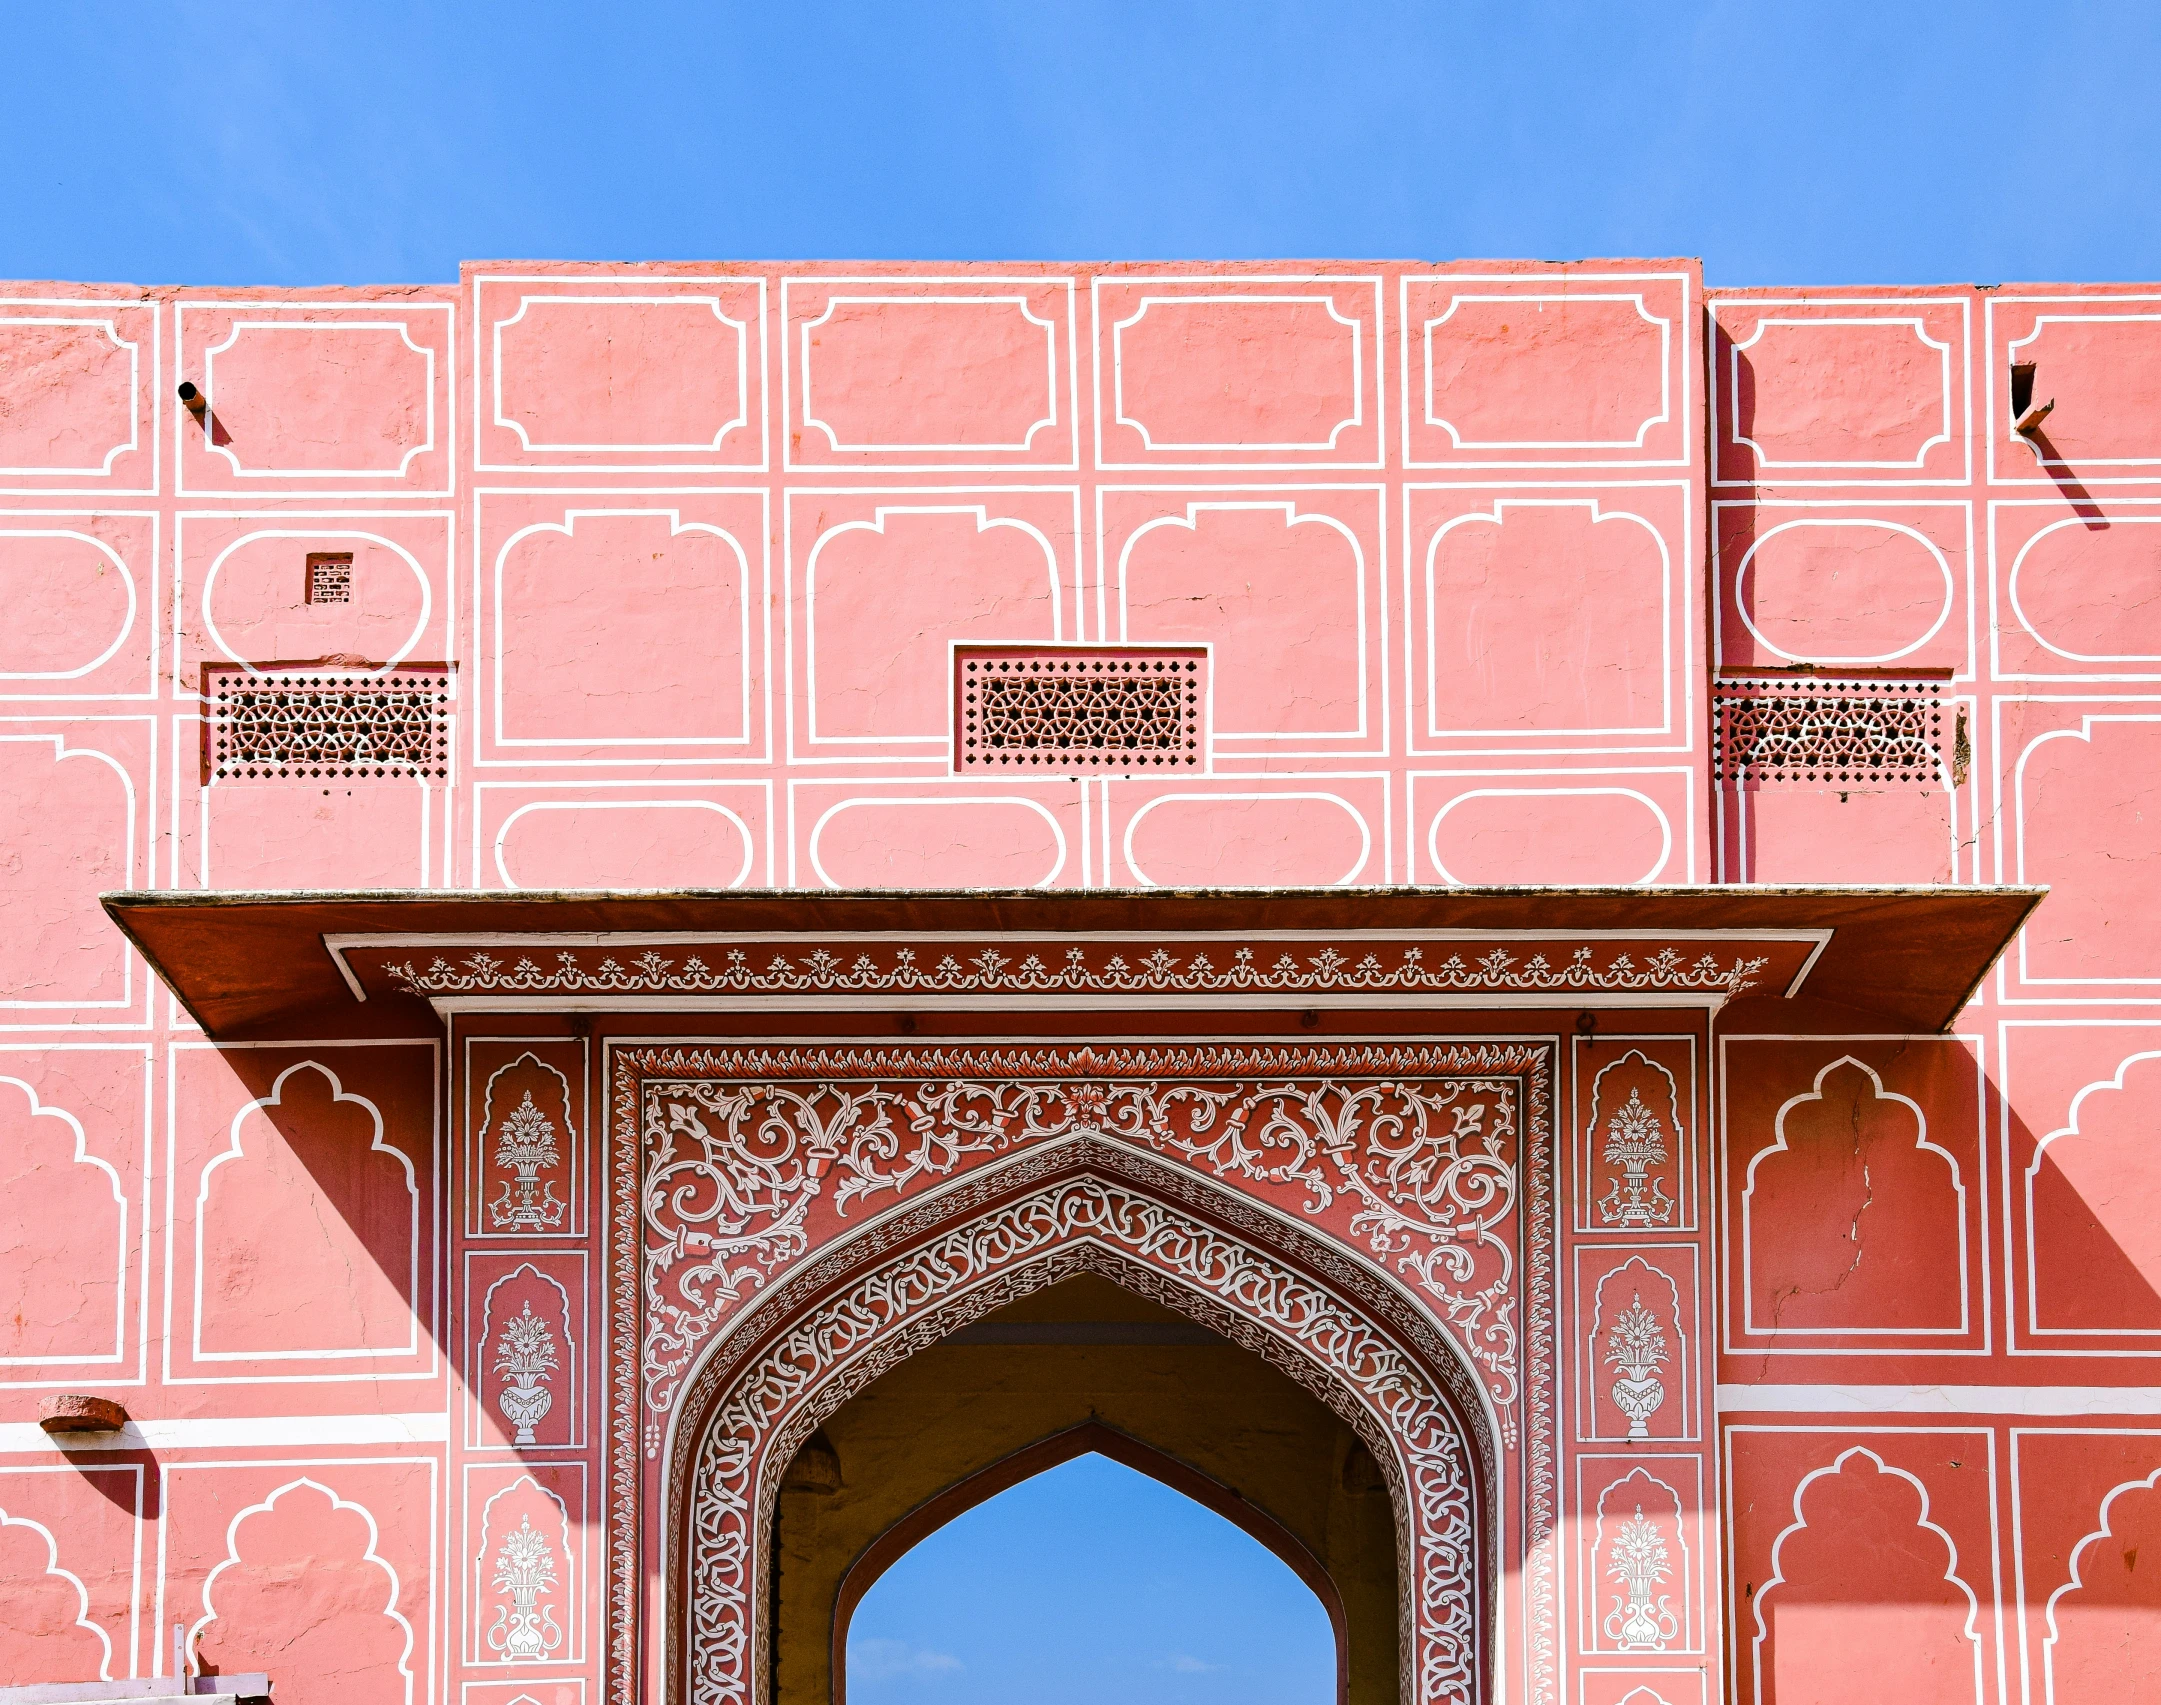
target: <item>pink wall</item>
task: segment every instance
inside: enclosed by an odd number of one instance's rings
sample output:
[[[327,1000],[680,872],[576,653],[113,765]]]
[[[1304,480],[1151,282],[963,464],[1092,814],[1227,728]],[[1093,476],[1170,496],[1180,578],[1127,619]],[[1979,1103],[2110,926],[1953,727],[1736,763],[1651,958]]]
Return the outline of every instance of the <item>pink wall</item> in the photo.
[[[441,1609],[504,1509],[588,1495],[474,1468],[450,1448],[441,1325],[468,1277],[448,1268],[436,1048],[327,1042],[219,1049],[195,1032],[96,908],[106,888],[1886,882],[2046,882],[2053,894],[1948,1038],[1719,1029],[1698,1083],[1725,1098],[1696,1142],[1709,1190],[1720,1513],[1701,1541],[1727,1571],[1708,1687],[1786,1704],[1879,1689],[1926,1701],[2109,1700],[2161,1660],[2161,1595],[2132,1559],[2161,1529],[2161,1412],[2146,1391],[2161,1344],[2161,837],[2161,288],[1705,291],[1692,261],[1537,265],[473,267],[453,287],[289,294],[15,284],[0,297],[0,1029],[0,1174],[8,1188],[0,1430],[0,1682],[154,1673],[178,1618],[228,1667],[285,1669],[280,1698],[567,1705],[577,1688],[496,1682]],[[1205,646],[1204,743],[1171,774],[955,774],[953,645]],[[204,780],[204,679],[330,659],[342,675],[455,665],[445,776]],[[1939,708],[1917,780],[1720,780],[1710,744],[1720,682],[1800,665]],[[86,1470],[27,1426],[38,1395],[91,1388],[174,1429]],[[2031,440],[2011,431],[2010,369],[2029,360],[2052,410]],[[307,601],[308,553],[351,553],[349,600]],[[211,395],[209,431],[175,403],[183,379]]]

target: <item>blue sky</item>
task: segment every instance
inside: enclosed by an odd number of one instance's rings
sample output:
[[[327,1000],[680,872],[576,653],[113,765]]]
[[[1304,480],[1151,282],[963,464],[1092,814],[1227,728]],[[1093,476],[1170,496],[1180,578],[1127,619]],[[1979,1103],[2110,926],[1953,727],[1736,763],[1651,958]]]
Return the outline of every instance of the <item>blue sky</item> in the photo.
[[[1092,1454],[1061,1465],[960,1516],[905,1555],[864,1595],[851,1626],[848,1695],[853,1705],[1304,1705],[1328,1705],[1333,1698],[1334,1646],[1326,1612],[1288,1567],[1239,1529],[1175,1492],[1122,1465]]]
[[[508,0],[0,0],[10,67],[10,148],[0,183],[0,275],[153,282],[304,284],[445,281],[463,258],[1032,258],[1701,255],[1714,284],[2161,279],[2161,8],[2146,0],[2071,5],[1993,0],[1543,4],[1536,0],[1210,0],[888,0],[593,4]]]

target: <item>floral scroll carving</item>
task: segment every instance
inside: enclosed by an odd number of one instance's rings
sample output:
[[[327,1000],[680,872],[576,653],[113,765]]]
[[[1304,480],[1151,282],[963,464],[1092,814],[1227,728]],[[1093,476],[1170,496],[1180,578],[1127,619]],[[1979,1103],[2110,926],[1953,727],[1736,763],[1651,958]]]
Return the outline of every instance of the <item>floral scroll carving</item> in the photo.
[[[838,1217],[1030,1144],[1079,1135],[1105,1136],[1176,1158],[1217,1178],[1296,1191],[1304,1215],[1338,1218],[1348,1239],[1425,1292],[1477,1363],[1504,1415],[1519,1401],[1515,1229],[1527,1119],[1525,1076],[1543,1067],[1542,1050],[1500,1044],[1329,1050],[1180,1049],[928,1051],[816,1050],[789,1063],[816,1076],[761,1078],[777,1060],[724,1050],[687,1051],[644,1080],[639,1122],[645,1161],[645,1399],[649,1418],[667,1413],[684,1373],[723,1317],[809,1246],[808,1218],[822,1199]],[[658,1424],[648,1419],[646,1451],[658,1453]]]

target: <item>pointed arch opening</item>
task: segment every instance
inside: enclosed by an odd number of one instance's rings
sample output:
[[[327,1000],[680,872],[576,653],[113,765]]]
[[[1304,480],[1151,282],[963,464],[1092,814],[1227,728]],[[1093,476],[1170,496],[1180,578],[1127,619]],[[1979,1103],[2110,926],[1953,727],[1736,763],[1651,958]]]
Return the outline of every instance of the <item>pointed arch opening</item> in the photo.
[[[1131,1471],[1235,1528],[1284,1567],[1290,1592],[1270,1595],[1279,1615],[1295,1623],[1309,1606],[1325,1628],[1325,1675],[1320,1688],[1302,1694],[1311,1701],[1345,1701],[1348,1675],[1348,1628],[1343,1596],[1322,1560],[1292,1530],[1238,1490],[1122,1430],[1091,1420],[1044,1439],[968,1475],[887,1529],[859,1555],[842,1578],[833,1618],[831,1654],[834,1705],[847,1705],[850,1679],[860,1668],[852,1651],[857,1612],[878,1586],[921,1555],[919,1548],[981,1508],[1092,1457]],[[1184,1618],[1196,1631],[1174,1652],[1156,1654],[1156,1663],[1194,1674],[1224,1667],[1218,1655],[1195,1655],[1208,1641],[1206,1580],[1186,1581],[1202,1615],[1189,1606]],[[1296,1663],[1307,1654],[1310,1629],[1288,1628],[1274,1657]],[[1039,1534],[1043,1544],[1061,1545],[1069,1536],[1054,1528]],[[1120,1533],[1116,1542],[1126,1549],[1128,1536]],[[1294,1602],[1303,1591],[1305,1607]]]

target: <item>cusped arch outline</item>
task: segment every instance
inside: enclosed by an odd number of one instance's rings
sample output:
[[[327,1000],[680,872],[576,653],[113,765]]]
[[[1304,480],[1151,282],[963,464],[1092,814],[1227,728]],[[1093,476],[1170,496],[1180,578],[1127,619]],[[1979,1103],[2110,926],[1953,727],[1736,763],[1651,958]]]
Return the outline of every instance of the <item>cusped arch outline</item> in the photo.
[[[1845,1449],[1828,1464],[1813,1469],[1797,1483],[1792,1499],[1793,1520],[1775,1537],[1770,1552],[1771,1576],[1753,1596],[1750,1611],[1754,1631],[1750,1647],[1752,1678],[1751,1697],[1755,1705],[1766,1705],[1763,1677],[1764,1648],[1772,1636],[1762,1608],[1786,1579],[1783,1573],[1783,1547],[1790,1538],[1810,1527],[1803,1505],[1808,1489],[1820,1479],[1842,1475],[1849,1462],[1861,1457],[1873,1464],[1876,1474],[1894,1477],[1912,1487],[1920,1502],[1915,1528],[1932,1534],[1944,1547],[1945,1564],[1941,1579],[1956,1587],[1965,1600],[1966,1614],[1960,1633],[1972,1648],[1974,1699],[1981,1700],[1983,1679],[1979,1602],[1974,1589],[1960,1575],[1958,1547],[1950,1533],[1930,1517],[1931,1503],[1927,1486],[1913,1473],[1889,1463],[1873,1449],[1857,1445]]]
[[[260,1501],[236,1511],[227,1528],[225,1557],[209,1572],[202,1585],[203,1615],[187,1626],[180,1638],[181,1662],[195,1665],[200,1640],[209,1626],[219,1620],[214,1593],[219,1578],[242,1562],[239,1545],[240,1529],[251,1516],[273,1513],[279,1500],[292,1491],[310,1491],[329,1499],[333,1512],[350,1511],[359,1514],[366,1526],[367,1544],[358,1562],[375,1566],[388,1581],[388,1596],[379,1614],[395,1623],[404,1635],[404,1645],[396,1665],[407,1703],[412,1704],[415,1678],[410,1665],[416,1640],[412,1624],[398,1606],[402,1583],[394,1565],[379,1553],[380,1529],[373,1512],[364,1504],[345,1499],[331,1487],[305,1474],[279,1485]]]
[[[1401,1697],[1412,1705],[1467,1705],[1486,1697],[1499,1648],[1496,1418],[1463,1351],[1438,1330],[1406,1332],[1354,1297],[1367,1288],[1397,1300],[1331,1244],[1227,1189],[1090,1134],[1055,1141],[982,1169],[830,1246],[772,1289],[704,1350],[666,1433],[663,1467],[663,1696],[670,1705],[749,1705],[771,1638],[757,1581],[765,1566],[779,1481],[798,1448],[844,1401],[912,1354],[1014,1299],[1088,1272],[1178,1311],[1267,1360],[1349,1423],[1380,1464],[1394,1511],[1398,1553]],[[636,1552],[616,1557],[617,1673],[629,1670]]]
[[[1930,1139],[1927,1114],[1916,1100],[1887,1088],[1879,1072],[1851,1054],[1841,1054],[1816,1072],[1809,1091],[1786,1098],[1774,1117],[1774,1140],[1749,1159],[1741,1199],[1741,1262],[1743,1281],[1743,1329],[1751,1334],[1882,1336],[1962,1336],[1971,1330],[1972,1309],[1967,1187],[1956,1155]],[[1758,1168],[1774,1154],[1792,1154],[1786,1135],[1787,1115],[1804,1103],[1825,1101],[1824,1080],[1837,1069],[1851,1066],[1869,1078],[1873,1100],[1893,1102],[1905,1107],[1915,1121],[1914,1151],[1932,1155],[1947,1168],[1955,1199],[1959,1250],[1960,1324],[1956,1327],[1913,1327],[1847,1326],[1835,1328],[1792,1327],[1775,1322],[1760,1326],[1755,1321],[1754,1204]]]

